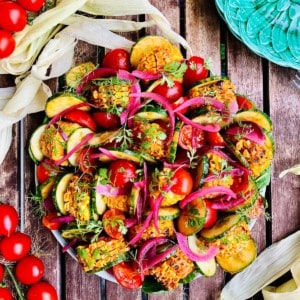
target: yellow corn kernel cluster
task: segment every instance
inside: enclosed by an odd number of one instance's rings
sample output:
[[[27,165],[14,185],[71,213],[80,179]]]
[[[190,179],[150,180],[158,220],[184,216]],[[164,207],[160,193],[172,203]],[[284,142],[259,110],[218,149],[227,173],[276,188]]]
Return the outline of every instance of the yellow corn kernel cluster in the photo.
[[[129,250],[129,248],[123,240],[110,239],[106,240],[101,240],[90,244],[86,246],[79,246],[76,248],[78,260],[82,264],[84,271],[92,273],[108,268],[124,259],[126,254]]]
[[[129,204],[129,196],[125,195],[121,195],[117,196],[102,196],[105,203],[109,208],[113,208],[118,209],[125,212],[129,212],[130,205]]]
[[[177,250],[175,254],[166,260],[156,265],[154,268],[150,270],[150,275],[154,276],[158,282],[162,283],[168,290],[174,289],[178,287],[179,281],[189,275],[194,269],[194,263],[189,259],[186,256],[181,250]]]
[[[127,81],[123,80],[119,80],[115,78],[115,80],[111,79],[98,81],[91,85],[91,101],[96,107],[105,109],[109,109],[112,107],[123,107],[123,108],[127,106],[129,102],[129,95],[131,91],[131,83]]]

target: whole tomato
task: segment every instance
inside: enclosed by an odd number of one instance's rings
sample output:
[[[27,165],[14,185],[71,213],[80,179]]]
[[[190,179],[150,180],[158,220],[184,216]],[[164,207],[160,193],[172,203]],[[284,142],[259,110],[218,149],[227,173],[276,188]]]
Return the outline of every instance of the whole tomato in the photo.
[[[0,235],[6,236],[10,236],[16,229],[18,225],[18,214],[16,210],[13,206],[7,204],[3,204],[1,205],[0,206]]]
[[[93,115],[93,117],[98,126],[104,129],[115,129],[119,127],[120,125],[120,119],[118,115],[105,112],[94,112]]]
[[[125,221],[125,216],[123,212],[117,209],[109,209],[104,213],[102,218],[103,224],[103,228],[104,230],[107,234],[108,235],[114,239],[120,239],[124,236],[120,230],[121,223],[124,219]]]
[[[203,228],[209,228],[213,226],[216,223],[217,219],[217,210],[211,207],[212,206],[212,202],[205,200],[205,201],[207,212],[206,219]]]
[[[37,179],[39,183],[42,183],[48,180],[51,176],[55,176],[57,175],[59,171],[59,167],[53,164],[46,161],[42,161],[37,165],[36,172]]]
[[[0,283],[3,281],[5,273],[5,270],[4,265],[0,264]]]
[[[9,261],[15,261],[20,259],[28,254],[30,250],[31,246],[31,239],[27,234],[20,232],[13,232],[9,237],[5,237],[1,240],[0,247],[0,253],[2,254],[3,258]]]
[[[182,168],[178,168],[174,173],[171,180],[173,183],[171,190],[172,192],[178,195],[187,195],[191,193],[193,186],[193,180],[191,174],[186,170]]]
[[[58,300],[58,296],[56,290],[50,283],[42,281],[40,281],[30,286],[30,287],[27,292],[26,297],[27,300]]]
[[[102,62],[102,66],[105,67],[124,70],[130,71],[130,53],[124,49],[118,48],[117,48],[108,52],[104,57]]]
[[[74,110],[64,115],[64,118],[70,121],[77,123],[82,126],[90,129],[95,132],[97,129],[97,125],[95,121],[91,115],[88,112],[80,110]]]
[[[35,283],[37,282],[43,277],[44,273],[44,265],[42,261],[42,260],[37,257],[32,255],[28,255],[19,260],[16,265],[15,272],[16,277],[19,282],[26,285],[30,285]]]
[[[12,294],[8,288],[4,287],[0,287],[0,299],[3,300],[13,300],[13,298]]]
[[[136,168],[135,164],[132,162],[127,160],[121,159],[119,160],[113,161],[110,165],[108,169],[108,173],[110,178],[111,183],[116,187],[123,188],[135,178],[137,177]]]
[[[166,98],[167,98],[170,103],[172,103],[179,99],[182,95],[183,94],[183,90],[181,82],[177,81],[172,81],[174,82],[170,85],[167,81],[162,84],[157,84],[157,86],[151,91],[165,97]]]
[[[0,27],[11,32],[17,32],[22,31],[25,27],[27,23],[27,14],[24,8],[17,4],[17,3],[10,1],[0,2]]]
[[[16,43],[14,38],[12,34],[6,30],[1,30],[0,28],[0,59],[3,58],[9,57],[13,52],[16,46]]]
[[[16,2],[22,6],[25,9],[29,11],[36,12],[40,10],[42,10],[41,9],[45,3],[45,0],[16,0]]]

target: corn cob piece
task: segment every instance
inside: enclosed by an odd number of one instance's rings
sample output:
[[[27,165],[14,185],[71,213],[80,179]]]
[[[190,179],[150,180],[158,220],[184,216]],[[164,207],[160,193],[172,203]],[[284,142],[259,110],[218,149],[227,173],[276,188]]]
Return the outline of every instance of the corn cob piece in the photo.
[[[194,271],[194,264],[191,260],[187,258],[185,254],[179,249],[174,255],[162,262],[158,264],[149,271],[150,275],[154,276],[158,282],[162,283],[168,290],[171,290],[177,288],[180,281],[190,274],[190,273]]]
[[[79,246],[76,248],[77,254],[78,259],[82,266],[84,271],[90,273],[94,273],[109,268],[118,263],[126,259],[129,248],[123,240],[109,239],[104,240],[100,240],[96,242],[90,244],[86,246]]]
[[[113,208],[118,209],[125,212],[129,212],[130,205],[129,204],[129,197],[126,195],[121,195],[119,196],[102,196],[102,198],[104,202],[109,208]]]

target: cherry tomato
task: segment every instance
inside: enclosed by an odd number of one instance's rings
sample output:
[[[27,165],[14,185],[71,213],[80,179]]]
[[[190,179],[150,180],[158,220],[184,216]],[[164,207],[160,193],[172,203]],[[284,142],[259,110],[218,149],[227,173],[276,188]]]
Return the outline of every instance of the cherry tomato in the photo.
[[[166,98],[167,98],[170,103],[172,103],[179,99],[182,96],[183,92],[183,88],[181,82],[177,81],[173,81],[173,85],[171,86],[169,86],[167,82],[162,83],[164,84],[159,84],[151,91],[165,97]]]
[[[29,11],[36,12],[40,10],[42,10],[41,9],[45,3],[45,0],[16,0],[16,2],[20,4],[23,8]]]
[[[113,161],[110,165],[108,169],[108,172],[111,183],[116,187],[123,188],[124,186],[125,188],[128,183],[132,182],[133,179],[137,177],[136,168],[135,164],[132,162],[127,160],[121,159],[119,160]]]
[[[95,173],[99,160],[96,158],[92,158],[91,156],[96,153],[97,153],[97,149],[95,148],[83,148],[80,152],[77,158],[77,162],[79,166],[79,169],[84,173],[91,173],[89,174]]]
[[[0,235],[9,236],[15,231],[18,225],[18,214],[16,210],[13,206],[7,204],[4,204],[0,205]]]
[[[115,129],[119,127],[120,125],[120,119],[118,115],[105,112],[94,112],[93,115],[93,117],[98,126],[104,129]]]
[[[17,280],[21,283],[26,285],[30,285],[35,283],[37,282],[43,277],[44,273],[44,265],[42,261],[42,260],[37,257],[32,255],[28,255],[19,260],[16,265],[15,273]]]
[[[57,175],[59,171],[59,167],[53,164],[49,163],[45,162],[47,161],[42,161],[37,165],[36,172],[37,179],[39,183],[42,183],[48,180],[50,177],[55,176]]]
[[[246,172],[242,172],[244,173],[240,176],[233,176],[233,183],[230,187],[233,192],[238,193],[243,191],[248,187],[249,179],[249,174]]]
[[[133,261],[129,262],[124,261],[114,266],[113,267],[113,273],[116,279],[121,286],[128,289],[135,289],[139,288],[142,284],[143,280],[143,276],[140,271],[137,263]]]
[[[96,130],[97,132],[97,125],[95,121],[91,115],[88,112],[80,110],[74,110],[64,115],[64,118],[75,123],[77,123],[82,126],[90,129],[95,132]]]
[[[5,259],[9,261],[13,261],[18,260],[27,255],[30,250],[31,246],[31,239],[27,234],[20,232],[13,232],[9,237],[5,237],[1,240],[0,247],[0,252],[4,258]]]
[[[180,98],[176,100],[176,101],[171,104],[171,105],[174,111],[178,106],[179,106],[185,102],[187,99],[188,101],[188,97],[180,97]],[[187,112],[188,108],[187,106],[186,108],[184,108],[179,111],[178,112],[182,114],[185,114]]]
[[[0,287],[0,299],[3,300],[13,300],[13,298],[12,294],[8,288],[4,287]]]
[[[58,296],[56,290],[50,283],[42,281],[40,281],[30,286],[30,287],[27,292],[26,297],[27,300],[58,300]]]
[[[3,58],[5,58],[11,55],[13,52],[16,46],[16,43],[14,38],[11,33],[6,30],[0,30],[0,59]]]
[[[27,23],[27,14],[23,7],[22,7],[16,3],[11,1],[8,1],[0,3],[0,27],[11,32],[17,32],[22,31],[25,27]]]
[[[212,203],[210,201],[206,200],[205,201],[207,212],[205,223],[203,227],[204,228],[209,228],[213,226],[217,220],[217,210],[211,207],[212,205]]]
[[[42,221],[43,226],[49,229],[50,230],[55,230],[59,229],[62,225],[63,224],[59,222],[55,222],[53,219],[57,218],[59,216],[57,212],[50,212],[43,216]]]
[[[208,144],[214,146],[224,146],[226,145],[224,140],[220,133],[218,132],[210,132],[206,131],[205,133],[205,137]]]
[[[102,219],[103,223],[103,227],[106,233],[111,237],[115,239],[120,239],[124,236],[123,235],[120,231],[120,226],[122,226],[122,221],[125,220],[125,216],[123,212],[117,209],[108,209],[103,215]]]
[[[196,149],[200,148],[205,145],[205,136],[204,131],[198,128],[196,128],[190,125],[183,125],[180,131],[178,143],[180,147],[187,150]]]
[[[254,103],[251,100],[244,96],[240,95],[236,95],[236,100],[238,104],[239,110],[241,110],[246,109],[244,110],[250,109],[255,107]]]
[[[130,71],[130,54],[129,52],[125,50],[120,48],[116,48],[108,52],[104,57],[102,62],[102,66],[105,67],[124,70]]]
[[[187,69],[183,77],[183,86],[187,88],[191,87],[195,83],[200,80],[207,78],[209,75],[209,70],[206,68],[204,60],[202,57],[194,56],[193,56],[188,59],[187,64]]]
[[[0,264],[0,283],[3,281],[5,273],[5,270],[4,265]]]
[[[191,193],[193,186],[193,180],[191,174],[186,170],[182,168],[178,168],[180,169],[177,169],[171,179],[173,183],[171,190],[172,192],[178,195],[187,195]]]

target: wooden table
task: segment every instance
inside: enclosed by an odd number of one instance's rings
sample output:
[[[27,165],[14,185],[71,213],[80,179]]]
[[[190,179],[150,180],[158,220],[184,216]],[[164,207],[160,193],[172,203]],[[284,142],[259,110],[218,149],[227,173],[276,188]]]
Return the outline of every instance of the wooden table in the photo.
[[[300,118],[300,92],[292,84],[296,71],[292,69],[281,67],[267,61],[254,54],[229,33],[226,26],[218,15],[213,1],[199,0],[151,0],[151,3],[157,6],[171,22],[173,29],[185,37],[190,44],[195,54],[212,58],[212,69],[214,74],[227,74],[236,86],[237,91],[248,95],[256,102],[258,106],[271,116],[274,126],[273,134],[276,142],[276,153],[273,165],[271,184],[267,191],[271,221],[261,218],[256,223],[253,229],[253,235],[258,244],[260,251],[269,245],[300,229],[300,207],[299,203],[300,191],[299,177],[289,174],[282,179],[277,178],[281,171],[295,164],[300,162],[300,140],[299,136]],[[61,299],[72,300],[121,299],[190,299],[205,300],[216,299],[226,280],[224,273],[219,270],[216,276],[212,278],[199,278],[188,286],[181,287],[174,291],[164,295],[156,296],[143,295],[140,291],[130,291],[122,288],[114,283],[103,280],[94,275],[86,275],[78,264],[67,254],[63,254],[60,247],[49,230],[44,229],[33,212],[30,200],[30,195],[34,190],[34,166],[27,153],[28,140],[30,133],[37,126],[42,114],[36,114],[28,117],[23,121],[13,127],[13,144],[4,162],[0,167],[0,201],[14,205],[20,212],[20,230],[30,234],[33,238],[37,247],[33,250],[41,254],[46,266],[45,279],[52,283],[57,289]],[[75,63],[95,58],[97,53],[95,47],[79,42],[76,51]],[[1,87],[13,85],[13,78],[9,76],[1,76]],[[58,86],[58,81],[53,80],[49,83],[54,91]],[[222,46],[225,50],[225,63],[220,55]],[[258,294],[255,299],[261,298]]]

